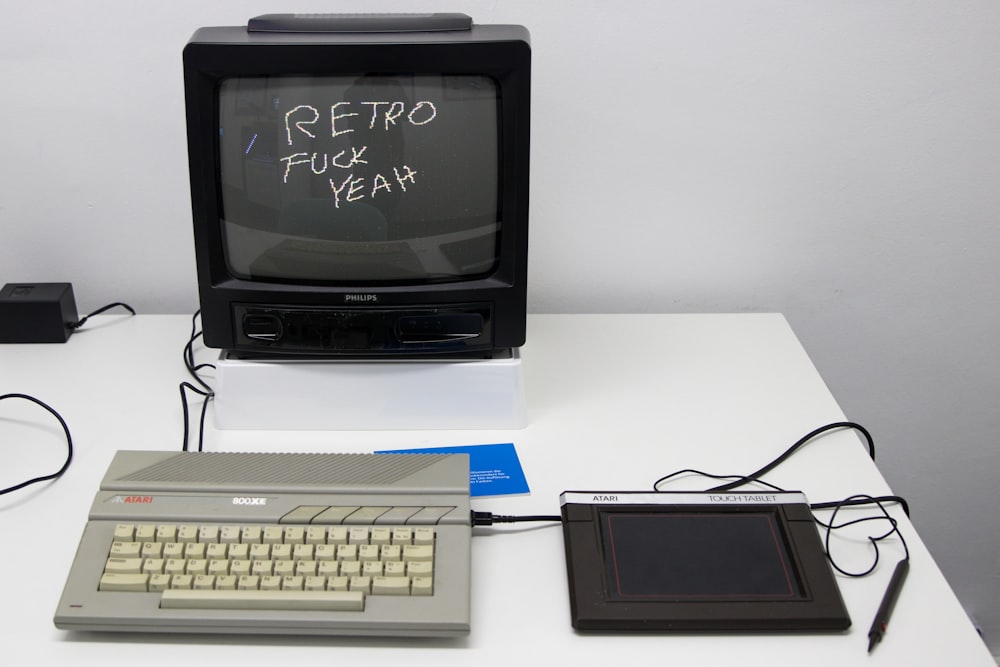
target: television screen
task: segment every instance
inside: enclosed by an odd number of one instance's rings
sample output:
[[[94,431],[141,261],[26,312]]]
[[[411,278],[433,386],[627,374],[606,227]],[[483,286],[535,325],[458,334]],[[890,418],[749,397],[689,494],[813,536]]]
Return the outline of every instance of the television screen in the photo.
[[[285,281],[390,282],[453,280],[490,273],[497,260],[499,174],[497,84],[489,77],[481,75],[363,75],[234,77],[223,81],[219,89],[220,176],[222,181],[222,218],[227,266],[233,277]]]

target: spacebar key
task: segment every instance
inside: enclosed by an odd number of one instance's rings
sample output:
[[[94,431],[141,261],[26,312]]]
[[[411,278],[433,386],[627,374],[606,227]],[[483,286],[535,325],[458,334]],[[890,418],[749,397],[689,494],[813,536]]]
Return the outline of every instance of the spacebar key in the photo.
[[[162,592],[160,600],[160,608],[211,609],[261,609],[323,611],[363,611],[365,606],[364,592],[358,591],[237,590],[167,589]]]

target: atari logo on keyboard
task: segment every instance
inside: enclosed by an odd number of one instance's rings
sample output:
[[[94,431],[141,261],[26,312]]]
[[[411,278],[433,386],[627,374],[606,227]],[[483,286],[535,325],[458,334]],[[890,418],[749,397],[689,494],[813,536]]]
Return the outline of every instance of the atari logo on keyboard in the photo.
[[[122,504],[147,504],[152,503],[154,499],[153,496],[146,495],[142,496],[136,495],[124,496],[118,495],[111,499],[111,503]]]

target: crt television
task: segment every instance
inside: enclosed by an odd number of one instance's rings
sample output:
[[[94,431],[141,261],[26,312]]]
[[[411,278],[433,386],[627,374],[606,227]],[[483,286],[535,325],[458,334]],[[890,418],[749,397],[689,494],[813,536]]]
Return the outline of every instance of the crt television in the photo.
[[[476,25],[462,13],[423,15],[264,15],[238,27],[207,27],[196,30],[183,52],[193,224],[204,344],[247,355],[403,357],[456,356],[489,357],[522,345],[525,339],[531,46],[526,28],[514,25]]]

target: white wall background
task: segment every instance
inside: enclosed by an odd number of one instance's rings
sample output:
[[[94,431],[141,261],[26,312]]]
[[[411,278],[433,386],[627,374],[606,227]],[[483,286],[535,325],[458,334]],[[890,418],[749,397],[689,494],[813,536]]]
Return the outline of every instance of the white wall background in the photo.
[[[1000,653],[1000,495],[996,489],[1000,459],[1000,336],[1000,5],[993,0],[505,0],[461,2],[184,0],[166,2],[34,0],[0,26],[0,281],[72,281],[81,313],[121,299],[143,312],[193,313],[197,306],[189,211],[180,52],[197,26],[243,24],[250,15],[279,11],[466,11],[478,22],[522,23],[532,31],[534,68],[530,309],[535,312],[651,312],[779,311],[785,314],[849,417],[870,427],[878,441],[880,466],[896,491],[910,500],[915,523],[968,610],[980,622],[995,653]]]

